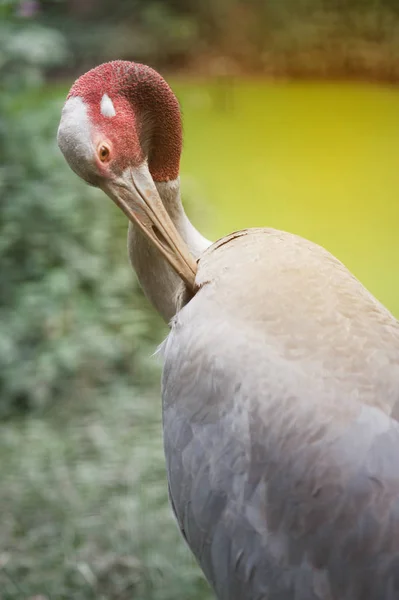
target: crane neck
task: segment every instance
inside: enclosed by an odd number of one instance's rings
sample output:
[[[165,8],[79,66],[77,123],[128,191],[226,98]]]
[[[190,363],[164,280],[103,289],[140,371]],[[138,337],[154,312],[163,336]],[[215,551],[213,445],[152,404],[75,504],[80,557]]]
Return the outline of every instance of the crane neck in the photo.
[[[128,251],[131,264],[136,273],[142,288],[146,296],[165,321],[169,322],[176,313],[179,293],[182,283],[180,278],[137,226],[129,222],[128,237]],[[208,246],[212,243],[202,236],[191,223],[184,211],[180,195],[180,179],[167,182],[155,182],[159,194],[168,213],[180,235],[186,243],[192,255],[197,259]]]

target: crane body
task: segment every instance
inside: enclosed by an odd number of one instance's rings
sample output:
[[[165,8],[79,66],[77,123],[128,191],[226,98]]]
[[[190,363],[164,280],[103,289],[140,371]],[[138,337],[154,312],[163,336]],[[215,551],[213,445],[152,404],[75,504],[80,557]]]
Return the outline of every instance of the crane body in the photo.
[[[216,243],[201,256],[196,280],[200,288],[195,297],[175,316],[164,350],[163,398],[164,440],[171,499],[181,530],[220,599],[227,600],[300,600],[379,600],[399,597],[399,423],[392,417],[399,409],[399,331],[396,321],[343,266],[325,250],[298,237],[271,229],[241,231]]]
[[[170,325],[170,333],[160,349],[164,360],[162,387],[164,443],[171,503],[182,533],[220,600],[397,600],[399,590],[399,323],[336,258],[319,246],[294,235],[270,229],[250,229],[236,232],[212,244],[190,224],[181,206],[178,175],[181,146],[181,122],[176,99],[164,80],[153,70],[141,65],[119,61],[97,67],[77,80],[66,101],[58,134],[59,145],[71,167],[85,180],[102,188],[129,218],[129,257],[149,300]]]

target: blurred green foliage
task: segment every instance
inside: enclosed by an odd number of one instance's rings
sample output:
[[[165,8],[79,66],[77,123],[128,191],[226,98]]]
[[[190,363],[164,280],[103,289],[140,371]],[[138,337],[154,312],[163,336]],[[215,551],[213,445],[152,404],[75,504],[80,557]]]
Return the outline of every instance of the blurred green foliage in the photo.
[[[399,80],[399,3],[395,0],[205,0],[100,0],[69,0],[64,2],[42,1],[41,21],[59,27],[61,23],[71,52],[69,66],[75,70],[84,69],[97,63],[114,58],[123,58],[150,63],[159,68],[188,68],[205,73],[264,73],[275,76],[358,77],[372,79]]]
[[[111,393],[96,395],[79,406],[71,399],[48,414],[0,424],[0,448],[2,484],[0,488],[0,506],[2,517],[0,529],[0,592],[2,600],[134,600],[209,600],[213,597],[198,567],[180,536],[168,503],[162,442],[160,401],[158,397],[141,392],[128,391],[119,387]]]

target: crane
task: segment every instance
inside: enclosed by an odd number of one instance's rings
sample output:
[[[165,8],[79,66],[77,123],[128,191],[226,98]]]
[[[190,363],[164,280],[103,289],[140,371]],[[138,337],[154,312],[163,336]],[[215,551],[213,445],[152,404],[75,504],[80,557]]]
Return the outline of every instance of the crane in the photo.
[[[170,501],[181,531],[219,600],[397,600],[399,594],[399,323],[334,256],[321,247],[296,235],[267,228],[244,229],[211,244],[190,223],[180,202],[179,165],[182,143],[182,127],[178,101],[165,80],[150,67],[126,61],[116,61],[100,65],[81,76],[72,86],[63,108],[57,142],[71,168],[85,181],[102,189],[129,218],[128,245],[130,259],[147,297],[171,327],[160,351],[163,357],[162,394],[164,441]]]

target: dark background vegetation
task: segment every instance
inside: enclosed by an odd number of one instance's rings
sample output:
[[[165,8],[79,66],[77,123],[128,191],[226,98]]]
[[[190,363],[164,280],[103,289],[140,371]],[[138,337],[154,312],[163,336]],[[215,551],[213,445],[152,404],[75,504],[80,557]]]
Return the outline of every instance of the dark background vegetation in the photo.
[[[57,28],[61,25],[69,47],[73,50],[69,65],[80,69],[93,63],[114,58],[123,58],[152,63],[159,68],[182,69],[197,73],[207,73],[221,70],[236,73],[266,74],[272,76],[352,77],[397,80],[399,76],[398,54],[399,4],[396,0],[205,0],[102,0],[70,0],[66,2],[50,2],[42,2],[42,22]]]
[[[102,61],[119,58],[146,62],[164,71],[192,76],[223,76],[350,78],[396,82],[399,78],[399,2],[393,0],[91,0],[0,2],[0,441],[1,478],[0,493],[0,600],[23,598],[190,600],[212,597],[176,530],[167,503],[161,441],[160,408],[158,397],[159,364],[150,355],[167,330],[146,303],[126,260],[124,221],[96,190],[83,186],[69,170],[57,150],[55,135],[60,109],[60,89],[66,89],[74,76]]]

